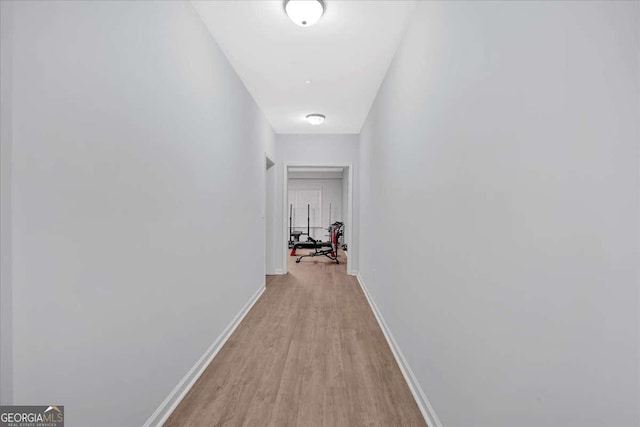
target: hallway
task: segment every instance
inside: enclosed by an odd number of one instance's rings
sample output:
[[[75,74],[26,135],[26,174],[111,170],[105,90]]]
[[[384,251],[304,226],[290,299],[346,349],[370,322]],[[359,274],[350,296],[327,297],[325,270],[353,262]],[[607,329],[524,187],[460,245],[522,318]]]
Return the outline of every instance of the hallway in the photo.
[[[266,290],[164,426],[363,426],[425,426],[424,421],[360,287],[355,277],[346,275],[346,262],[337,265],[325,258],[306,259],[298,265],[289,257],[289,275],[268,276]]]
[[[262,0],[112,1],[0,0],[0,427],[16,414],[42,414],[58,407],[67,427],[259,426],[639,427],[640,419],[640,1]],[[296,264],[289,251],[346,249],[339,265],[317,256]]]

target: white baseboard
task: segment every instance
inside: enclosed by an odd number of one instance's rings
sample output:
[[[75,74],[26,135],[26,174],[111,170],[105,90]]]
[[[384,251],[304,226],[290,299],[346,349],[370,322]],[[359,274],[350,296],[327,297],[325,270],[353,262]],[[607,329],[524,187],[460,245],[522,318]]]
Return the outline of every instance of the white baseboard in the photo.
[[[360,274],[358,272],[356,277],[365,296],[377,320],[390,347],[398,365],[423,416],[428,427],[443,427],[432,406],[399,347],[370,294]]]
[[[157,427],[162,426],[184,397],[211,362],[243,319],[266,289],[264,283],[250,299],[217,339],[213,343],[170,393],[167,397],[145,423],[142,427]]]
[[[283,269],[279,268],[277,269],[275,269],[275,273],[273,274],[278,275],[282,275],[284,274]]]

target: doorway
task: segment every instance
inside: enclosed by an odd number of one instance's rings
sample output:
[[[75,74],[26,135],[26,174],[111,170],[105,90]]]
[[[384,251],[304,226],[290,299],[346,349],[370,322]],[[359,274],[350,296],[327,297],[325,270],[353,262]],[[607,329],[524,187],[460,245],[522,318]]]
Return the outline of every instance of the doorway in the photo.
[[[352,244],[353,234],[353,168],[351,164],[309,164],[287,163],[283,168],[283,243],[283,254],[282,271],[286,274],[288,270],[290,240],[301,239],[305,240],[309,237],[326,239],[327,227],[336,220],[344,223],[344,231],[340,246],[349,252],[346,258],[347,274],[353,275],[353,260],[358,256],[355,252],[357,248]],[[344,263],[344,256],[339,260]]]

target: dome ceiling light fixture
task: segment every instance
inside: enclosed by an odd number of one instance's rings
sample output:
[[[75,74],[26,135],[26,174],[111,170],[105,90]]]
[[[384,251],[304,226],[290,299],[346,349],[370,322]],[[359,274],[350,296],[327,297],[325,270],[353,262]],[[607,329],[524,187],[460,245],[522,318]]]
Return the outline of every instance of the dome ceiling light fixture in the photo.
[[[325,120],[325,116],[321,114],[310,114],[306,116],[307,121],[312,125],[320,125]]]
[[[320,19],[324,12],[324,4],[322,0],[285,0],[285,11],[291,20],[296,24],[300,26],[307,27],[313,25]]]

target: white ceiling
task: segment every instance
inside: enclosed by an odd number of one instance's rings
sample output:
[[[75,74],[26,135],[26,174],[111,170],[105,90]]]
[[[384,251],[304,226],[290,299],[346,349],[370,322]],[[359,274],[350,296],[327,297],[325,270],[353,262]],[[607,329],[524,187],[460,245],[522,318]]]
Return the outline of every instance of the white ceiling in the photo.
[[[405,26],[415,5],[415,1],[389,0],[358,1],[352,0],[325,0],[325,12],[319,22],[310,27],[301,27],[293,23],[284,12],[284,2],[279,0],[253,0],[195,1],[191,2],[277,133],[310,134],[359,133],[373,101],[403,34]],[[323,125],[313,126],[306,122],[305,115],[318,112],[327,116]],[[305,80],[311,80],[312,84],[305,84]]]

